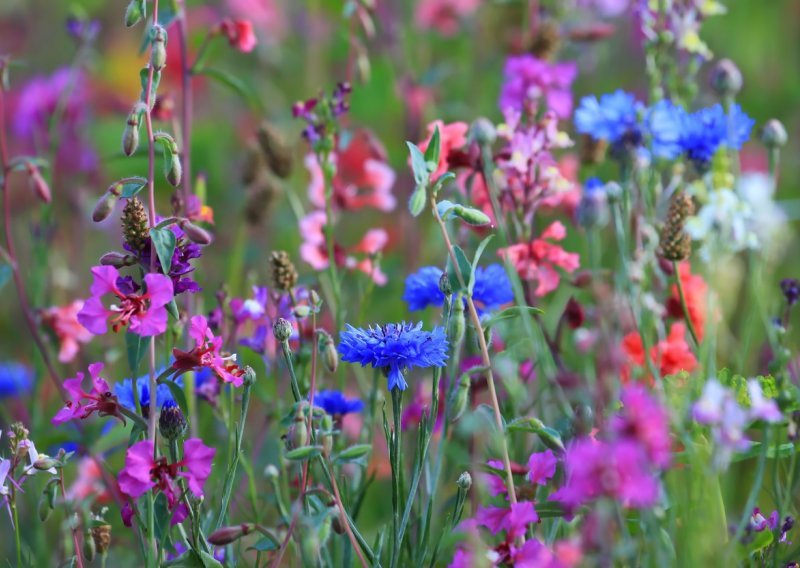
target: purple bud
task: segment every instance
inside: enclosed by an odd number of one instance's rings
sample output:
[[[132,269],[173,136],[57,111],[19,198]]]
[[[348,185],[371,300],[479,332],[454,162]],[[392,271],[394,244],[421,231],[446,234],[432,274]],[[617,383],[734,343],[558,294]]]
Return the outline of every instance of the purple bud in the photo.
[[[50,189],[47,183],[41,175],[40,171],[37,167],[30,163],[28,163],[27,167],[29,175],[29,183],[32,190],[41,201],[48,204],[52,201],[52,197]]]
[[[212,238],[209,232],[185,219],[184,219],[179,222],[180,228],[184,231],[187,237],[193,242],[200,245],[207,245],[211,243]]]
[[[215,546],[225,546],[236,541],[255,530],[255,525],[251,523],[244,523],[240,525],[224,527],[217,530],[208,536],[208,542]]]
[[[117,252],[107,252],[100,259],[100,265],[113,266],[119,268],[135,265],[138,259],[134,256]]]
[[[92,214],[92,220],[97,223],[101,222],[108,218],[113,211],[117,200],[117,196],[109,190],[98,200]]]

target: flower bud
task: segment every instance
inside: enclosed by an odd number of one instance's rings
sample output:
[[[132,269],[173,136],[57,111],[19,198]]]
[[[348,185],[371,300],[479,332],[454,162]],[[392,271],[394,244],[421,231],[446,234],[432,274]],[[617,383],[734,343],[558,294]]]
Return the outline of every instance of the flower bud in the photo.
[[[253,386],[256,381],[256,374],[252,367],[251,368],[249,365],[244,368],[243,382],[245,386]]]
[[[170,160],[166,172],[166,180],[174,187],[180,185],[182,177],[182,165],[179,153],[175,153],[170,156]]]
[[[125,27],[132,27],[141,21],[144,15],[143,6],[143,0],[132,0],[127,7],[125,15]]]
[[[159,71],[165,66],[167,57],[166,48],[166,32],[162,26],[154,25],[152,32],[152,42],[150,63],[154,70]]]
[[[768,148],[778,148],[784,146],[788,140],[788,135],[782,123],[776,119],[770,119],[763,126],[760,133],[760,138],[763,144]]]
[[[139,142],[139,118],[138,109],[134,109],[128,117],[125,129],[124,130],[122,140],[122,148],[125,155],[130,156],[136,152]]]
[[[462,417],[468,405],[471,382],[470,376],[467,372],[460,376],[458,387],[451,393],[447,409],[447,419],[449,423],[455,423]]]
[[[456,483],[459,488],[465,491],[470,490],[472,483],[472,478],[469,472],[466,471],[461,473],[461,474],[458,478]]]
[[[470,128],[471,135],[474,141],[481,146],[491,146],[495,141],[497,137],[497,133],[495,128],[491,121],[483,117],[478,117],[472,124]]]
[[[183,230],[186,236],[194,243],[205,246],[212,242],[212,237],[210,233],[204,229],[186,219],[182,219],[179,223],[179,227]]]
[[[158,421],[159,431],[162,437],[170,441],[180,439],[185,434],[187,427],[187,422],[179,406],[172,400],[167,400],[162,406]]]
[[[119,253],[120,252],[107,252],[100,259],[100,265],[113,266],[119,268],[135,265],[138,261],[136,257],[132,255]]]
[[[324,455],[329,456],[331,453],[333,445],[333,437],[331,433],[333,429],[333,424],[332,417],[326,413],[322,418],[321,423],[321,431],[319,431],[319,435],[321,436]]]
[[[324,366],[328,372],[335,373],[338,366],[339,357],[335,344],[330,334],[323,330],[318,330],[317,332],[319,336],[318,345],[319,352]]]
[[[255,525],[251,523],[244,523],[236,526],[223,527],[210,534],[207,539],[209,543],[215,546],[225,546],[236,541],[255,530]]]
[[[729,59],[720,59],[712,69],[710,75],[710,84],[715,93],[721,97],[731,97],[736,95],[741,89],[743,85],[743,80],[741,72],[735,64]]]
[[[341,519],[341,515],[338,508],[331,507],[329,515],[330,515],[332,524],[332,528],[335,533],[339,535],[343,535],[346,531],[346,527],[343,520]]]
[[[446,272],[443,272],[439,280],[439,290],[446,296],[451,296],[453,292],[452,287],[449,276]]]
[[[307,317],[311,314],[311,308],[306,305],[299,305],[294,307],[292,311],[293,315],[298,319],[303,319]]]
[[[273,332],[276,339],[280,342],[287,342],[291,336],[293,331],[292,325],[289,321],[284,318],[278,318],[275,322],[273,326]]]
[[[57,496],[59,488],[58,486],[59,480],[58,478],[52,478],[45,487],[42,494],[46,497],[48,504],[51,509],[55,509],[56,501]]]
[[[576,212],[576,216],[579,224],[583,227],[587,229],[604,226],[608,221],[609,214],[608,209],[607,198],[603,183],[598,178],[591,178],[584,183],[584,192]]]
[[[298,404],[295,410],[292,424],[289,428],[285,437],[284,441],[288,450],[296,449],[305,446],[308,440],[308,431],[304,412],[306,404]]]
[[[581,327],[585,320],[585,314],[581,304],[574,299],[575,298],[571,296],[566,305],[562,316],[571,329],[576,329]]]
[[[270,464],[265,467],[264,472],[264,476],[269,479],[275,479],[279,477],[279,470],[274,464]]]
[[[93,561],[96,555],[96,546],[93,538],[90,538],[88,533],[84,536],[82,550],[83,548],[83,555],[89,562]]]
[[[450,323],[448,329],[448,340],[451,345],[456,345],[462,341],[465,333],[466,324],[464,306],[464,302],[460,293],[455,299],[453,303],[452,312],[450,316]]]
[[[322,300],[319,295],[316,291],[312,289],[309,293],[309,300],[311,304],[312,305],[318,308],[322,306]]]
[[[42,456],[33,463],[33,468],[39,471],[46,471],[56,466],[61,464],[56,460],[47,456]]]
[[[113,211],[118,198],[112,193],[107,191],[107,192],[103,194],[96,204],[92,214],[92,220],[97,223],[107,219]]]
[[[28,162],[27,167],[29,175],[29,184],[31,189],[38,198],[44,203],[49,203],[53,200],[49,186],[42,176],[39,168]]]

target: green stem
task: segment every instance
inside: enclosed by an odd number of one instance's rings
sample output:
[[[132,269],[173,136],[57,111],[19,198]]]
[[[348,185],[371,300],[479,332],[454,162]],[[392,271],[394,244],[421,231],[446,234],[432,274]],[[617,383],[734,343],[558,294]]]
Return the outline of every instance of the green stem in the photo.
[[[700,344],[694,325],[691,319],[683,288],[682,282],[680,276],[679,267],[677,261],[673,261],[672,264],[681,305],[685,320],[691,336],[694,342],[695,346],[699,348]]]
[[[390,564],[390,568],[395,568],[400,555],[401,539],[400,509],[401,459],[402,438],[401,434],[402,392],[399,388],[393,388],[391,392],[393,409],[393,423],[394,427],[391,438],[390,453],[392,476],[392,498],[393,520],[393,529],[394,538]]]
[[[292,392],[296,403],[299,402],[302,398],[298,380],[296,375],[291,357],[291,352],[288,341],[283,341],[281,344],[281,349],[290,375]]]
[[[12,513],[14,528],[17,559],[17,566],[22,566],[22,553],[20,529],[18,515],[18,510],[16,502],[16,489],[12,482],[11,487],[10,505]]]
[[[771,426],[765,430],[764,438],[758,460],[755,478],[743,511],[741,519],[738,524],[736,531],[731,540],[731,545],[735,546],[743,534],[750,519],[750,514],[755,506],[763,483],[766,462],[769,446],[769,440],[771,432]]]

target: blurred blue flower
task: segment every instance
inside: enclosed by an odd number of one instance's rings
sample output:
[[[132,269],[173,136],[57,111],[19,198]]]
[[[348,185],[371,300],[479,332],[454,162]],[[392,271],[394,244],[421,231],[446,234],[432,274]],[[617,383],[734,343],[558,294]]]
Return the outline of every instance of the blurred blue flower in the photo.
[[[475,274],[475,283],[472,296],[479,312],[487,312],[496,310],[501,306],[514,300],[513,290],[504,268],[497,263],[486,267],[477,267]],[[439,281],[443,273],[440,268],[429,266],[421,269],[407,277],[403,297],[411,311],[421,310],[431,306],[441,307],[444,302],[444,295],[439,288]]]
[[[683,148],[681,144],[685,120],[687,115],[684,109],[667,100],[662,100],[648,109],[645,120],[648,132],[650,136],[652,152],[657,158],[676,159],[682,152]]]
[[[33,370],[29,367],[23,364],[15,362],[0,362],[0,398],[12,397],[16,397],[29,392],[32,387],[34,377]]]
[[[136,411],[136,399],[134,398],[133,383],[132,379],[128,378],[121,382],[114,385],[114,393],[117,395],[119,403],[124,407],[134,412]],[[136,379],[137,392],[140,404],[142,408],[149,407],[150,403],[149,380],[149,374]],[[168,401],[175,402],[169,388],[166,384],[160,384],[157,388],[157,397],[156,404],[159,409]],[[175,382],[182,387],[184,382],[180,376]],[[157,374],[161,373],[164,369],[160,369]]]
[[[718,149],[723,146],[739,150],[744,142],[748,141],[754,121],[742,111],[739,105],[733,104],[727,115],[720,103],[710,107],[699,110],[691,114],[685,114],[681,135],[681,145],[688,158],[697,166],[701,168],[706,167]]]
[[[404,373],[408,368],[419,367],[444,366],[448,358],[448,344],[444,328],[438,327],[431,332],[422,330],[422,323],[414,324],[404,322],[397,324],[392,323],[360,330],[348,324],[347,330],[341,333],[339,351],[343,361],[359,363],[363,366],[369,365],[377,369],[384,369],[387,375],[389,389],[405,390],[408,386],[404,378]]]
[[[322,390],[314,394],[314,405],[320,407],[329,415],[345,415],[350,413],[359,412],[363,409],[364,403],[359,399],[347,399],[342,392],[334,390]]]
[[[639,123],[639,113],[643,106],[630,94],[618,89],[616,92],[602,95],[599,100],[596,96],[588,96],[581,99],[579,106],[574,115],[575,127],[579,133],[586,134],[597,140],[606,140],[610,145],[630,144],[637,147],[641,142],[642,136],[641,127]]]

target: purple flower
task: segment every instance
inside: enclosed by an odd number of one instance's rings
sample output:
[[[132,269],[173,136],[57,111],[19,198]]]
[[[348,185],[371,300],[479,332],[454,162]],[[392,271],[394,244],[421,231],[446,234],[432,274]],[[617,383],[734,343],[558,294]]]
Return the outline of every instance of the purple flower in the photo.
[[[506,61],[504,72],[504,83],[500,94],[499,105],[501,111],[511,108],[521,110],[537,105],[543,100],[547,109],[551,110],[560,118],[568,118],[572,111],[572,101],[571,86],[577,74],[577,65],[573,62],[554,64],[538,59],[532,55],[510,56]]]
[[[612,430],[621,438],[627,437],[640,443],[645,450],[650,460],[657,466],[663,468],[669,465],[671,458],[671,442],[669,428],[669,416],[667,411],[661,403],[650,394],[644,386],[634,384],[625,388],[621,395],[621,400],[623,407],[619,414],[612,419]]]
[[[775,530],[778,526],[780,522],[780,518],[777,510],[773,511],[768,519],[762,515],[759,508],[755,507],[751,516],[750,527],[757,532],[761,532],[768,528],[771,530]]]
[[[201,291],[200,286],[188,275],[196,269],[189,262],[202,256],[202,250],[200,246],[186,238],[184,231],[175,224],[171,224],[168,229],[175,234],[177,244],[173,253],[169,272],[169,276],[173,284],[174,294],[178,295],[185,292],[194,293]],[[141,265],[149,270],[151,262],[151,247],[149,238],[145,240],[145,246],[138,250],[132,250],[126,243],[122,246],[137,257]],[[157,256],[155,264],[156,272],[163,272],[160,260]],[[156,223],[161,221],[161,217],[156,217]]]
[[[479,507],[475,515],[475,521],[480,525],[486,527],[493,535],[505,530],[507,541],[512,541],[526,532],[529,524],[539,522],[539,517],[532,502],[528,501],[521,501],[517,503],[511,504],[509,508],[489,507]]]
[[[544,452],[531,454],[528,461],[528,472],[527,476],[531,484],[546,485],[548,480],[555,475],[557,460],[553,452],[549,449]]]

